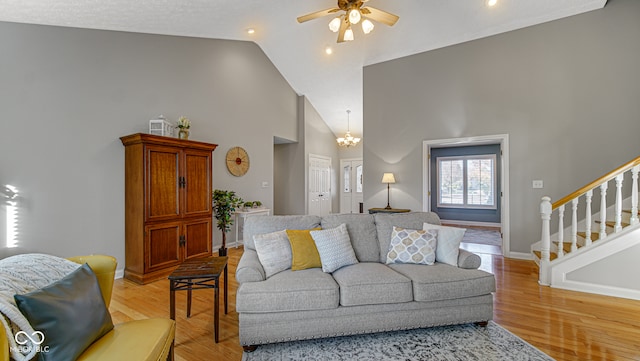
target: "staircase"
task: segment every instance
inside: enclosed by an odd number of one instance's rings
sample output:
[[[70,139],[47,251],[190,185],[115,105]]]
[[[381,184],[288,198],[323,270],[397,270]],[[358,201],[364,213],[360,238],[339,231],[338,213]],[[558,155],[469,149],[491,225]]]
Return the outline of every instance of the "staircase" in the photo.
[[[640,255],[640,224],[638,212],[638,175],[640,171],[640,157],[637,157],[570,194],[553,203],[549,197],[543,197],[540,206],[542,225],[541,240],[531,247],[534,258],[540,269],[539,284],[555,287],[635,299],[640,300],[640,280],[635,280],[638,268],[638,258],[633,255]],[[613,191],[608,194],[610,184]],[[552,229],[557,230],[552,235]]]

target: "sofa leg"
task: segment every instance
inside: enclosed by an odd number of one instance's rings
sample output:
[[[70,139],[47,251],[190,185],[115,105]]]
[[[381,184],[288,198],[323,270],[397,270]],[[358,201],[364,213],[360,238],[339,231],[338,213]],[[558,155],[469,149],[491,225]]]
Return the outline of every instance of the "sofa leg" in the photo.
[[[167,359],[167,361],[174,361],[174,349],[175,339],[171,344],[169,352]]]
[[[480,322],[475,322],[476,325],[483,327],[487,327],[488,325],[488,321],[478,321]]]
[[[252,352],[256,350],[258,346],[256,345],[244,345],[242,346],[244,351],[250,353],[248,352]]]

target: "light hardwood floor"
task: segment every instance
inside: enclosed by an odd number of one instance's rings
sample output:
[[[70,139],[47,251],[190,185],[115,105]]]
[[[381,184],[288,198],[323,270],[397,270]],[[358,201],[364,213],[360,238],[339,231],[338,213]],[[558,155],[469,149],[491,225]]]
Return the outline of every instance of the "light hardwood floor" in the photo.
[[[640,360],[640,301],[630,300],[542,287],[537,284],[537,266],[531,261],[506,259],[499,255],[486,253],[481,255],[483,259],[483,269],[496,275],[497,291],[494,297],[494,321],[543,351],[557,360]],[[177,327],[175,355],[177,360],[241,360],[242,349],[238,342],[238,316],[235,310],[235,293],[237,285],[233,276],[238,261],[242,253],[242,248],[230,248],[229,253],[229,314],[225,315],[221,307],[220,326],[220,339],[218,345],[213,342],[213,290],[198,290],[193,292],[192,317],[186,319],[186,292],[176,292]],[[115,283],[110,309],[115,323],[133,319],[169,316],[169,298],[168,281],[159,281],[143,286],[119,278]]]

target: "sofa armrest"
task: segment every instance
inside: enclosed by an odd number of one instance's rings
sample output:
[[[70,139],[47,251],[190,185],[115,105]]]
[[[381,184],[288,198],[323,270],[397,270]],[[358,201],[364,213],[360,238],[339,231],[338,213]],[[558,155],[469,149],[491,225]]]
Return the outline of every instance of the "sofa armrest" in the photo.
[[[476,254],[463,249],[459,249],[458,264],[458,268],[471,269],[478,269],[481,264],[481,257]]]
[[[254,250],[245,248],[240,260],[237,266],[235,275],[237,283],[241,284],[245,282],[258,282],[266,280],[266,275],[261,263],[260,262],[256,251]]]

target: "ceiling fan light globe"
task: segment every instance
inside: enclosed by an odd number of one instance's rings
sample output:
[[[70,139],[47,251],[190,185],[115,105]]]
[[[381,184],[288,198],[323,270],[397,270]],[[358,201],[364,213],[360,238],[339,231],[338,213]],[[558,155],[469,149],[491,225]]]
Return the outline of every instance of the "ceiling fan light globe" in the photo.
[[[362,29],[364,33],[364,34],[368,34],[374,29],[374,25],[370,20],[366,19],[362,22]]]
[[[349,18],[349,22],[354,25],[359,23],[361,19],[361,14],[359,9],[351,9],[349,12],[348,16]]]
[[[353,31],[350,26],[345,32],[344,37],[344,41],[352,41],[354,40],[354,36]]]
[[[337,17],[332,20],[331,21],[328,26],[331,31],[334,32],[334,33],[339,31],[340,26],[341,22],[341,18],[339,17]]]

